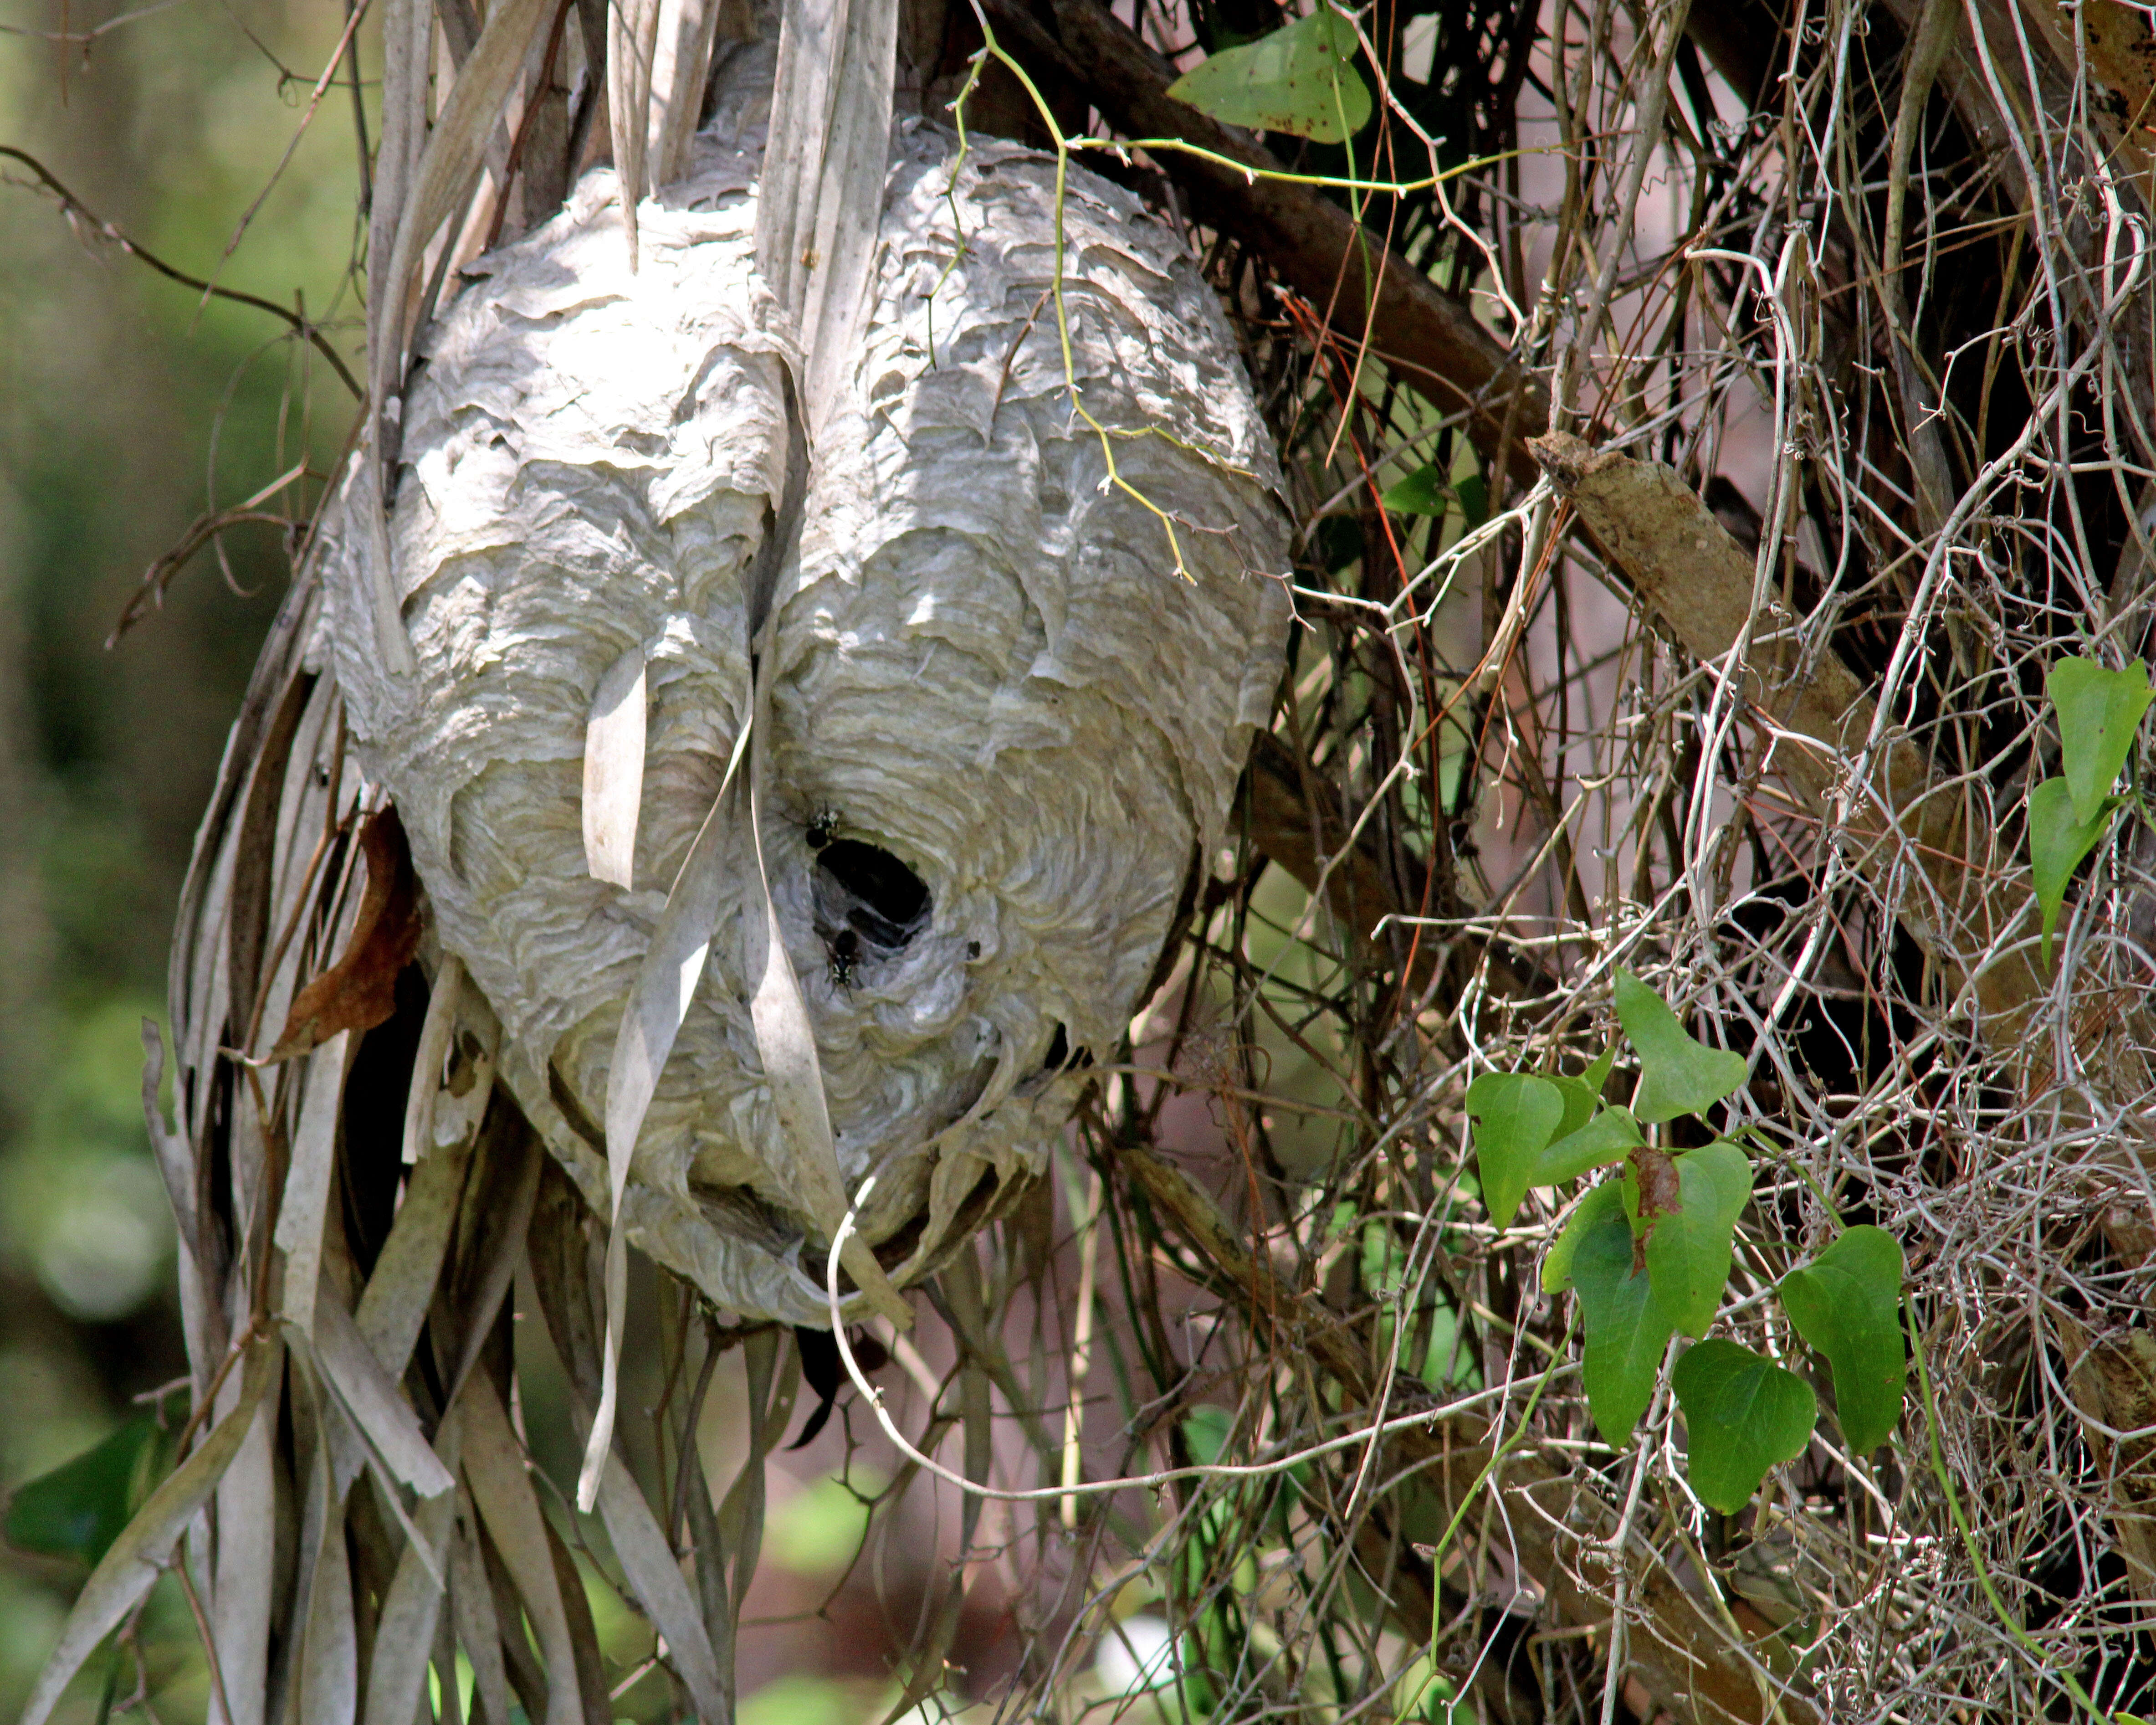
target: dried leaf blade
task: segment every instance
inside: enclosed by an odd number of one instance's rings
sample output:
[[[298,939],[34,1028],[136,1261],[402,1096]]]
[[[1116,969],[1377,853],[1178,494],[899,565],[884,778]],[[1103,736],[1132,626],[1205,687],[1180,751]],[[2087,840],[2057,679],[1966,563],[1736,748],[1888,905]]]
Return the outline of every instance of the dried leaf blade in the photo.
[[[283,1353],[273,1338],[258,1337],[249,1345],[239,1400],[198,1447],[153,1493],[100,1561],[69,1614],[56,1645],[33,1688],[18,1725],[44,1725],[69,1681],[96,1647],[154,1584],[177,1542],[237,1453]]]
[[[587,724],[583,781],[582,829],[588,870],[593,878],[627,889],[632,886],[633,860],[642,797],[648,709],[646,656],[640,644],[622,655],[600,678]]]

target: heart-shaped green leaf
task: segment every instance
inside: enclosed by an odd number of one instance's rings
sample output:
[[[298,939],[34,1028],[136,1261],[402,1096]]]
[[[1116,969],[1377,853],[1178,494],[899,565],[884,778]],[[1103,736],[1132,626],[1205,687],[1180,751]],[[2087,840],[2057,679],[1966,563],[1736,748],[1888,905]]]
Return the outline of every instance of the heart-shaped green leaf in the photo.
[[[1741,1149],[1727,1141],[1720,1141],[1673,1158],[1680,1183],[1680,1209],[1656,1221],[1645,1250],[1647,1267],[1656,1293],[1676,1329],[1689,1336],[1701,1337],[1712,1322],[1730,1271],[1733,1226],[1753,1194],[1751,1164]]]
[[[2156,694],[2150,687],[2147,667],[2137,660],[2122,670],[2112,671],[2093,660],[2077,656],[2058,660],[2047,674],[2046,690],[2057,714],[2061,742],[2061,772],[2071,796],[2075,822],[2085,827],[2095,820],[2130,755],[2137,728]]]
[[[1561,1140],[1584,1127],[1594,1116],[1600,1105],[1599,1095],[1583,1078],[1551,1075],[1548,1081],[1557,1086],[1563,1099],[1564,1112],[1552,1142]]]
[[[1817,1418],[1816,1398],[1803,1379],[1732,1342],[1716,1337],[1696,1343],[1678,1360],[1671,1380],[1686,1420],[1688,1438],[1688,1477],[1700,1501],[1724,1513],[1734,1514],[1743,1508],[1770,1467],[1794,1459],[1804,1450]]]
[[[1373,111],[1369,90],[1353,63],[1358,44],[1353,24],[1322,2],[1314,13],[1256,41],[1220,51],[1170,85],[1165,94],[1225,123],[1298,136],[1334,145],[1360,131]]]
[[[2049,968],[2052,938],[2067,888],[2078,865],[2102,839],[2112,819],[2114,806],[2109,799],[2099,803],[2095,819],[2083,824],[2077,818],[2066,780],[2056,776],[2041,782],[2031,790],[2028,800],[2029,838],[2034,889],[2041,913],[2041,962]]]
[[[1747,1078],[1748,1063],[1734,1052],[1707,1048],[1691,1036],[1660,996],[1630,972],[1620,968],[1615,973],[1614,998],[1620,1021],[1641,1060],[1641,1077],[1631,1106],[1642,1122],[1656,1123],[1702,1111],[1741,1088]]]
[[[1554,1138],[1560,1140],[1584,1127],[1602,1106],[1602,1093],[1617,1051],[1613,1043],[1581,1076],[1568,1077],[1554,1074],[1549,1075],[1550,1081],[1558,1086],[1564,1098],[1565,1112]]]
[[[94,1565],[127,1525],[134,1509],[145,1471],[162,1435],[155,1418],[146,1413],[128,1420],[98,1445],[58,1468],[23,1484],[9,1497],[3,1527],[8,1543],[20,1549],[54,1557],[76,1558]]]
[[[1620,1161],[1644,1141],[1638,1123],[1629,1109],[1611,1106],[1602,1111],[1583,1126],[1569,1132],[1562,1132],[1538,1156],[1528,1181],[1531,1187],[1557,1184],[1595,1168]]]
[[[1828,1358],[1832,1373],[1838,1420],[1852,1454],[1867,1454],[1892,1435],[1902,1412],[1908,1370],[1899,1314],[1906,1260],[1896,1237],[1876,1226],[1859,1225],[1847,1229],[1808,1266],[1792,1271],[1779,1286],[1781,1302],[1800,1337]]]
[[[1386,489],[1380,500],[1383,507],[1396,513],[1435,516],[1445,515],[1451,506],[1452,495],[1445,476],[1434,465],[1425,464]]]
[[[1487,484],[1479,472],[1463,477],[1455,486],[1455,494],[1461,507],[1466,526],[1470,531],[1483,524],[1490,516]]]
[[[1623,1209],[1617,1181],[1599,1185],[1583,1203],[1568,1234],[1575,1235],[1563,1269],[1580,1302],[1584,1335],[1583,1382],[1596,1425],[1611,1446],[1624,1447],[1648,1404],[1672,1328],[1644,1270],[1635,1271],[1633,1234]]]
[[[1543,1260],[1540,1285],[1546,1293],[1554,1294],[1571,1287],[1571,1266],[1580,1240],[1613,1204],[1621,1210],[1621,1196],[1618,1194],[1619,1182],[1609,1181],[1590,1189],[1575,1209]]]
[[[1467,1110],[1475,1121],[1474,1143],[1484,1203],[1494,1226],[1508,1227],[1528,1187],[1537,1159],[1561,1123],[1564,1112],[1563,1098],[1556,1084],[1530,1073],[1484,1073],[1471,1083],[1466,1097]]]
[[[1471,472],[1455,483],[1435,464],[1424,464],[1386,488],[1380,499],[1383,506],[1396,513],[1441,518],[1455,507],[1460,511],[1466,530],[1471,531],[1488,519],[1488,487],[1480,474]]]

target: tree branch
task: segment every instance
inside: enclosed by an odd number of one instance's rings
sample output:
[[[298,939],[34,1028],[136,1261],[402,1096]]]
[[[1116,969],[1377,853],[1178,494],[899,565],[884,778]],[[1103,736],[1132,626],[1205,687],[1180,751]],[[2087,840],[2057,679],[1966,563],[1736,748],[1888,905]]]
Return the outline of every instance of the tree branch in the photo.
[[[1322,310],[1342,339],[1371,352],[1443,413],[1467,412],[1471,434],[1487,456],[1525,485],[1537,475],[1521,439],[1547,424],[1549,404],[1542,387],[1461,305],[1394,254],[1339,206],[1304,186],[1256,176],[1286,174],[1286,166],[1242,133],[1166,96],[1175,74],[1137,35],[1095,0],[1050,0],[1055,30],[1052,36],[1019,0],[983,0],[995,28],[1017,57],[1080,86],[1110,125],[1130,137],[1172,137],[1243,165],[1249,174],[1178,151],[1163,151],[1159,165],[1188,195],[1199,218],[1259,249],[1282,280]],[[1366,285],[1374,277],[1374,304]]]
[[[59,201],[64,213],[72,220],[84,223],[102,239],[172,281],[215,297],[264,311],[282,321],[319,352],[354,397],[361,399],[365,392],[319,328],[290,310],[260,297],[218,285],[182,271],[136,243],[114,224],[98,217],[37,160],[18,148],[0,145],[0,156],[14,159],[28,167],[41,184]]]

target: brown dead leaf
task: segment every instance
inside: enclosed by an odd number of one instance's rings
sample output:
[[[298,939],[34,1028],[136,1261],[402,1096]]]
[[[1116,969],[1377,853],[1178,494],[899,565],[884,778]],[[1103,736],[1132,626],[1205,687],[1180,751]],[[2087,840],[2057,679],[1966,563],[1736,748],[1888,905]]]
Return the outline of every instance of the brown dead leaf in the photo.
[[[1638,1215],[1640,1226],[1634,1238],[1635,1273],[1645,1270],[1645,1250],[1657,1221],[1662,1217],[1678,1214],[1682,1209],[1681,1178],[1670,1154],[1652,1147],[1643,1146],[1633,1151],[1629,1158],[1636,1179],[1639,1194]]]
[[[1640,1217],[1649,1224],[1661,1217],[1678,1214],[1681,1209],[1681,1180],[1671,1155],[1650,1146],[1634,1149],[1630,1157],[1638,1182]]]
[[[367,880],[350,942],[336,962],[308,982],[294,999],[285,1025],[266,1060],[275,1063],[302,1054],[342,1031],[364,1032],[384,1022],[393,1014],[396,978],[416,952],[421,932],[417,884],[401,822],[393,807],[387,807],[368,819],[360,834]]]

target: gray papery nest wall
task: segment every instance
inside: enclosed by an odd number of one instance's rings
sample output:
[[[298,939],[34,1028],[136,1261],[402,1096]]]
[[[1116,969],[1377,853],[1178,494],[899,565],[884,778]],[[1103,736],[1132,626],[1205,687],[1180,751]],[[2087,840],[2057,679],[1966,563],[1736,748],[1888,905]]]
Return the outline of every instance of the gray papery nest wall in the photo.
[[[807,993],[845,1185],[880,1174],[864,1230],[911,1281],[1035,1173],[1075,1093],[1075,1055],[1116,1044],[1156,963],[1194,860],[1209,853],[1278,678],[1286,624],[1285,522],[1274,456],[1215,300],[1176,238],[1116,187],[1073,172],[1060,212],[1072,377],[1066,380],[1051,283],[1059,257],[1053,158],[905,121],[891,169],[865,331],[814,447],[798,564],[781,572],[773,652],[766,860],[790,958]],[[633,273],[609,174],[589,175],[562,216],[486,260],[429,335],[408,403],[388,543],[418,674],[388,675],[375,648],[367,536],[330,518],[320,654],[335,670],[359,759],[402,814],[442,952],[464,963],[502,1081],[602,1214],[608,1073],[624,1001],[751,707],[745,592],[786,483],[793,348],[755,273],[752,241],[762,124],[753,81],[729,90],[685,180],[643,210]],[[801,1324],[829,1322],[811,1257],[820,1221],[789,1175],[748,1009],[762,896],[745,821],[731,837],[718,933],[644,1125],[624,1211],[630,1240],[726,1308]],[[648,744],[629,886],[593,877],[578,823],[586,722],[608,669],[638,653],[649,682]],[[355,461],[344,510],[370,506],[369,470]]]

